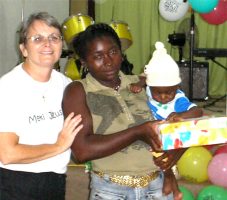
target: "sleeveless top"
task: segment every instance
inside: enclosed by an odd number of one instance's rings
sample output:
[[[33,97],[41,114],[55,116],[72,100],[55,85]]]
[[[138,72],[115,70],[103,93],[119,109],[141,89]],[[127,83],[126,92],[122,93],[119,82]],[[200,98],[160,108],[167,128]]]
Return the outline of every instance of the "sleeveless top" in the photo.
[[[138,81],[138,76],[134,75],[124,75],[120,71],[121,85],[118,91],[102,85],[89,74],[87,75],[85,79],[79,80],[82,84],[86,93],[86,100],[92,116],[94,134],[101,134],[106,135],[118,132],[143,123],[150,120],[154,120],[146,103],[146,95],[144,90],[137,94],[130,92],[129,85]],[[158,170],[158,167],[154,164],[152,155],[149,149],[151,147],[142,141],[138,140],[127,147],[118,152],[106,157],[98,159],[92,161],[92,166],[93,170],[103,172],[107,174],[126,175],[143,175]]]

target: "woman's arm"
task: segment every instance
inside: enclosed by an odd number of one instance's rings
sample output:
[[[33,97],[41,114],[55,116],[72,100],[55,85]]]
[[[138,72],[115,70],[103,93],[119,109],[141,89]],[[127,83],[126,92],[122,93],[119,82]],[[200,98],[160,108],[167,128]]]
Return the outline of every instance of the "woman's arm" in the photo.
[[[62,131],[60,133],[57,140],[55,144],[45,144],[35,145],[19,144],[19,136],[12,132],[0,132],[0,160],[4,165],[9,164],[22,164],[35,162],[49,158],[59,154],[67,150],[71,145],[73,141],[75,136],[82,127],[80,124],[81,120],[81,115],[75,116],[72,112],[65,120]]]
[[[65,91],[63,99],[63,110],[64,116],[68,116],[69,113],[73,112],[76,114],[81,114],[83,120],[82,122],[84,126],[76,136],[71,148],[74,155],[79,162],[84,162],[90,160],[101,158],[112,154],[128,146],[137,140],[142,140],[147,143],[151,145],[155,149],[159,149],[160,145],[159,138],[154,129],[155,122],[148,122],[144,124],[134,127],[115,133],[108,135],[94,134],[93,130],[92,117],[86,102],[86,95],[83,87],[80,82],[74,82],[69,84]]]

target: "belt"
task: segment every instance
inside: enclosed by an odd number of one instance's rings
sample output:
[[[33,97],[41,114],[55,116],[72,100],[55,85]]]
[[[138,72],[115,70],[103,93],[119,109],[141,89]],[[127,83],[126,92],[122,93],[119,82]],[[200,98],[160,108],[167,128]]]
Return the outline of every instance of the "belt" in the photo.
[[[157,178],[160,172],[158,171],[156,171],[149,174],[141,176],[127,175],[108,175],[110,181],[117,184],[124,186],[132,187],[134,188],[141,187],[145,187],[153,180]],[[104,178],[106,174],[102,172],[97,171],[93,171],[93,173],[97,175],[98,177],[103,178]]]

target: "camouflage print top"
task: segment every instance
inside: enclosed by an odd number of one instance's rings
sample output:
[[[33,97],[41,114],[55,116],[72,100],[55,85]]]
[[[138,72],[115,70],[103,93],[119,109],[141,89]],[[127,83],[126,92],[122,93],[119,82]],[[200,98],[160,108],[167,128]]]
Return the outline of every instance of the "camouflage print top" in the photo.
[[[130,83],[136,82],[139,80],[137,75],[125,75],[120,72],[121,81],[121,85],[118,91],[102,85],[89,74],[84,80],[79,80],[83,85],[87,95],[87,103],[92,115],[94,132],[96,134],[110,134],[141,124],[146,121],[153,120],[149,109],[146,102],[147,96],[146,98],[145,90],[137,94],[130,92],[129,87]],[[100,171],[108,174],[125,175],[143,175],[151,172],[157,170],[157,167],[154,165],[152,156],[148,145],[141,141],[137,141],[126,148],[110,156],[92,161],[92,167],[94,171]]]

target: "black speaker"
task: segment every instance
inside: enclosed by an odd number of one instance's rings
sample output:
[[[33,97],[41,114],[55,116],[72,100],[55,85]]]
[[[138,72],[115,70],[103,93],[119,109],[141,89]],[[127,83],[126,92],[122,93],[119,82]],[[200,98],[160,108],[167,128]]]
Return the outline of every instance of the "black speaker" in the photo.
[[[207,99],[208,95],[208,86],[209,80],[208,82],[209,72],[209,63],[207,62],[193,62],[193,72],[192,85],[189,85],[190,81],[190,62],[188,61],[189,62],[184,62],[178,63],[180,71],[180,75],[182,80],[181,85],[180,84],[182,90],[185,92],[186,96],[190,98],[189,95],[189,91],[191,86],[192,88],[192,95],[191,99],[198,100],[203,100]]]

